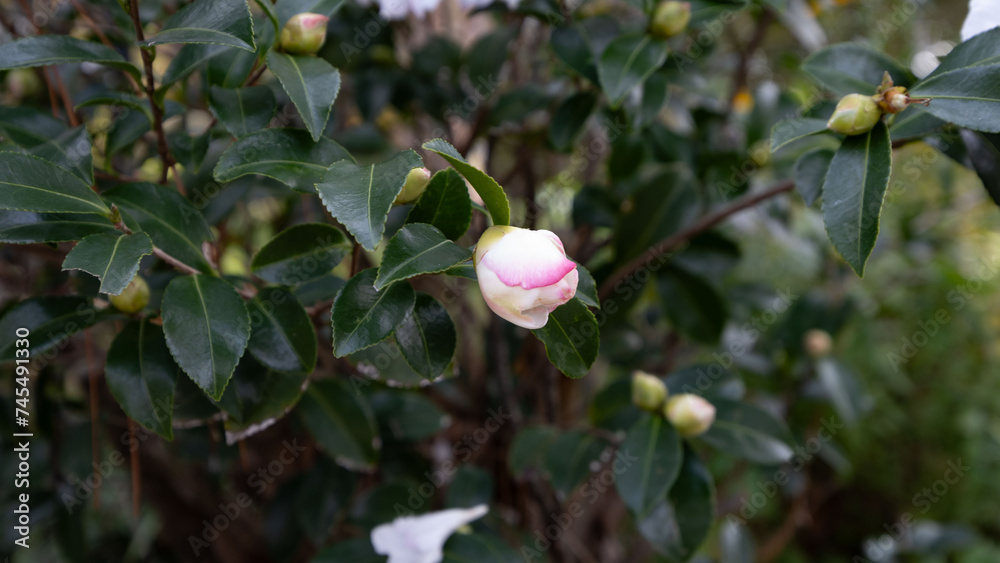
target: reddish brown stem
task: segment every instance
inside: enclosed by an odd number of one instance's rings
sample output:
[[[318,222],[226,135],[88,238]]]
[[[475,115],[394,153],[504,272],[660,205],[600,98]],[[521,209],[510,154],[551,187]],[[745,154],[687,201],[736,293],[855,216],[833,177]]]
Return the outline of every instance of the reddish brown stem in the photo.
[[[97,472],[100,463],[100,448],[98,431],[99,405],[97,372],[93,349],[93,344],[90,329],[84,329],[84,338],[85,358],[88,377],[92,451],[92,469]],[[94,487],[94,502],[95,508],[100,509],[100,484]]]
[[[132,510],[134,519],[138,519],[140,511],[141,501],[141,478],[140,467],[139,444],[137,437],[137,424],[133,419],[128,418],[130,459],[132,497]]]
[[[169,169],[174,163],[169,151],[163,127],[163,110],[155,100],[155,80],[152,65],[152,58],[147,48],[139,47],[144,67],[146,93],[153,113],[153,126],[157,139],[158,150],[162,163],[162,168],[160,184],[166,184]],[[131,0],[131,8],[130,13],[135,30],[137,42],[142,43],[144,39],[144,34],[139,16],[138,0]]]

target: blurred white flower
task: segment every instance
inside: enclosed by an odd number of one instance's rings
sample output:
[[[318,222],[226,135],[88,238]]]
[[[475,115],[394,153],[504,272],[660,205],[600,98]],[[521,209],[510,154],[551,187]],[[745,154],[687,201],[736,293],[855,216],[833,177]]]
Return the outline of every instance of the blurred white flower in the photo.
[[[437,8],[441,0],[378,0],[380,17],[389,20],[401,20],[412,14],[416,18],[421,19]],[[459,0],[460,6],[467,11],[488,6],[495,0]],[[511,10],[515,9],[521,0],[503,0]],[[357,0],[360,6],[371,6],[374,0]]]
[[[389,523],[376,526],[371,533],[371,542],[377,554],[388,555],[388,563],[439,563],[443,558],[443,545],[455,530],[485,515],[488,511],[487,505],[480,505],[467,509],[450,509],[417,516],[400,517]]]
[[[1000,0],[970,0],[969,5],[969,12],[961,30],[961,37],[963,42],[981,33],[989,30],[1000,25]]]

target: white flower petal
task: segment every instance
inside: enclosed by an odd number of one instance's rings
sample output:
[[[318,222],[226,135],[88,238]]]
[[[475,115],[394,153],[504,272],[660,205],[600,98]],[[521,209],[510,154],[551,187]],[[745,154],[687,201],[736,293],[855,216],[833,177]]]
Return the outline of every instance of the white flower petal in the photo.
[[[969,12],[961,30],[961,35],[962,41],[966,41],[976,35],[994,28],[1000,25],[1000,0],[970,0],[969,5]]]
[[[389,523],[376,526],[371,533],[371,542],[377,554],[389,556],[388,563],[439,563],[443,558],[443,545],[456,529],[481,517],[489,511],[486,504],[467,509],[450,509],[417,516],[400,517]]]

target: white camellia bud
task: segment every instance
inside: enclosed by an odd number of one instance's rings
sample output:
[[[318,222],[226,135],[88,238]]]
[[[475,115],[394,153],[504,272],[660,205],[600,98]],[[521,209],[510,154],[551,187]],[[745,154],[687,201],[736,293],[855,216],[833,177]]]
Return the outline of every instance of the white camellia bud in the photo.
[[[486,302],[492,311],[509,322],[528,329],[542,328],[547,322],[549,313],[575,296],[578,282],[578,274],[575,263],[567,258],[559,237],[546,229],[536,231],[509,226],[493,226],[484,232],[476,247],[474,262],[480,288]]]
[[[632,393],[632,402],[640,408],[650,411],[659,411],[666,399],[668,391],[666,385],[660,378],[642,371],[637,371],[633,374],[631,387]]]
[[[682,436],[689,437],[700,435],[710,428],[715,419],[716,411],[715,407],[702,397],[692,394],[681,394],[670,397],[664,409],[664,414]]]
[[[479,505],[468,509],[451,509],[414,516],[400,517],[389,523],[377,526],[371,532],[371,542],[376,553],[389,556],[387,563],[433,563],[443,560],[443,546],[449,537],[459,528],[485,515],[488,511],[487,505]]]
[[[427,168],[421,167],[411,169],[406,178],[403,188],[394,201],[395,204],[406,204],[414,201],[423,193],[430,181],[431,173]]]
[[[299,55],[309,55],[317,53],[325,41],[329,17],[320,14],[310,13],[300,13],[290,18],[282,29],[280,36],[280,45],[283,50],[289,53]]]

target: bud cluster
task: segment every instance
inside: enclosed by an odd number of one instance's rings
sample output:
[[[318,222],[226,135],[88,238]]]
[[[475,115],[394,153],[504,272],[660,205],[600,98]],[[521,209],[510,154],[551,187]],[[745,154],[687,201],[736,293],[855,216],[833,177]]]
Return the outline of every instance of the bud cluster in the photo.
[[[896,114],[906,109],[910,104],[919,103],[925,106],[929,104],[929,99],[910,98],[905,87],[895,85],[887,71],[874,97],[856,93],[846,95],[841,99],[827,124],[828,128],[838,133],[849,135],[856,135],[865,133],[871,130],[884,114]]]
[[[632,402],[640,408],[651,412],[662,413],[683,437],[692,437],[702,434],[710,428],[715,419],[716,410],[714,406],[702,397],[694,394],[680,394],[672,396],[668,399],[668,391],[666,385],[659,377],[637,370],[632,376]]]

